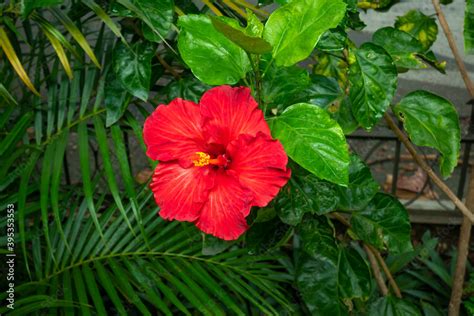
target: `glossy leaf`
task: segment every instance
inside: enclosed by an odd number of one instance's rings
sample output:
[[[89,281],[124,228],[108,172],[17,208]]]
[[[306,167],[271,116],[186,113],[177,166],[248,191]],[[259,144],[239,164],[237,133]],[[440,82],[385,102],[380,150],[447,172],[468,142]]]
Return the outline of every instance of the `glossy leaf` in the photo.
[[[110,126],[116,122],[121,118],[125,111],[131,98],[131,94],[126,90],[123,87],[120,81],[112,71],[108,71],[107,78],[105,85],[104,105],[106,109],[106,127]]]
[[[408,213],[404,206],[395,198],[389,195],[382,193],[377,193],[370,203],[366,206],[364,210],[359,212],[354,212],[351,218],[352,229],[358,238],[380,249],[386,248],[393,253],[399,253],[413,250],[410,238],[411,228]]]
[[[282,67],[270,66],[262,85],[263,102],[271,108],[277,107],[280,111],[281,110],[292,104],[305,101],[306,97],[306,92],[311,83],[309,75],[305,69],[296,66]]]
[[[147,40],[155,42],[161,42],[167,35],[171,28],[173,20],[174,6],[172,0],[132,0],[131,2],[146,16],[148,21],[151,26],[145,23],[142,27],[144,36]],[[153,26],[153,29],[150,27]]]
[[[228,84],[234,84],[244,77],[250,69],[250,62],[246,53],[243,49],[234,43],[223,34],[215,29],[209,17],[202,15],[187,15],[179,17],[178,24],[181,29],[178,38],[178,46],[181,56],[196,77],[205,83],[213,85]]]
[[[366,299],[370,293],[370,272],[367,264],[355,249],[337,246],[333,229],[324,216],[307,220],[301,225],[300,234],[304,252],[300,251],[297,260],[297,285],[309,310],[312,314],[321,315],[331,314],[340,315],[347,315],[348,311],[342,302],[349,299],[358,298]]]
[[[229,39],[236,44],[246,51],[250,53],[257,54],[264,54],[272,51],[272,46],[266,41],[260,37],[250,36],[245,33],[245,29],[242,28],[238,25],[233,26],[229,23],[225,21],[229,18],[211,16],[212,23],[215,29],[225,35]]]
[[[470,54],[474,53],[474,0],[466,0],[465,12],[464,21],[464,29],[463,33],[464,37],[464,48],[466,53]]]
[[[151,60],[154,54],[154,47],[147,43],[136,43],[130,48],[120,44],[114,49],[113,62],[113,70],[117,78],[120,82],[123,88],[136,97],[144,101],[148,100],[148,95],[150,87],[151,69]]]
[[[317,62],[313,69],[313,73],[336,79],[339,84],[341,88],[345,89],[348,85],[348,64],[344,60],[341,54],[340,58],[336,57],[338,53],[329,54],[324,52],[320,52],[316,51],[315,57]]]
[[[299,224],[306,213],[312,213],[321,215],[335,210],[339,200],[335,188],[336,185],[319,179],[312,174],[295,170],[297,168],[292,168],[293,174],[289,182],[281,191],[275,201],[275,207],[281,220],[285,223],[293,226]]]
[[[279,8],[272,13],[266,23],[263,38],[269,42],[273,47],[272,55],[277,65],[282,66],[290,66],[308,57],[316,45],[322,34],[328,30],[337,26],[344,16],[346,5],[342,0],[303,0],[299,1],[293,1]]]
[[[417,69],[422,68],[426,68],[426,66],[417,56],[417,54],[423,53],[424,49],[421,43],[416,38],[405,32],[392,27],[386,27],[378,30],[373,34],[373,42],[378,45],[384,48],[390,55],[398,68]]]
[[[260,223],[253,223],[253,224],[246,234],[246,245],[249,250],[251,254],[263,254],[273,249],[277,249],[288,240],[292,231],[290,228],[290,226],[283,223],[277,218],[266,222]]]
[[[257,16],[251,11],[248,9],[246,10],[247,16],[247,24],[245,29],[245,33],[250,36],[259,37],[261,37],[263,33],[264,27],[264,26]]]
[[[199,103],[199,101],[204,92],[210,89],[211,87],[201,82],[194,77],[190,76],[175,80],[169,83],[166,87],[163,92],[165,96],[165,102],[167,103],[171,102],[174,98],[181,98],[186,100],[190,100],[196,103]]]
[[[336,80],[334,78],[328,77],[321,75],[315,74],[311,76],[311,86],[307,89],[311,103],[319,106],[325,108],[337,100],[343,98],[344,94]]]
[[[456,166],[460,151],[460,141],[461,137],[458,113],[453,105],[447,100],[429,92],[420,90],[411,93],[404,97],[395,108],[395,111],[403,121],[405,129],[408,133],[413,143],[419,146],[428,146],[437,149],[442,155],[439,162],[442,176],[446,177],[450,175]]]
[[[398,17],[395,23],[395,27],[410,34],[416,38],[420,41],[425,51],[429,49],[437,38],[438,28],[435,18],[424,14],[418,10],[411,10],[404,15],[399,17]]]
[[[345,47],[346,42],[347,38],[347,35],[344,30],[340,27],[329,30],[324,33],[321,37],[317,44],[316,48],[322,51],[329,51],[327,52],[336,51],[342,51]]]
[[[347,187],[335,186],[335,190],[339,200],[338,209],[346,211],[355,210],[359,210],[365,207],[372,199],[379,190],[379,184],[374,179],[368,166],[356,155],[352,153],[349,168],[349,183]]]
[[[380,298],[370,305],[368,315],[371,316],[420,316],[422,315],[416,306],[406,300],[401,299],[391,296],[386,296]]]
[[[383,48],[372,43],[365,43],[358,49],[352,49],[350,57],[351,61],[349,76],[349,80],[351,84],[350,95],[350,99],[352,103],[352,111],[355,117],[363,128],[370,129],[374,126],[383,115],[387,109],[395,93],[397,82],[397,70],[391,58]]]
[[[320,178],[342,185],[347,185],[348,181],[348,171],[349,157],[347,144],[342,130],[338,124],[330,118],[328,113],[319,107],[309,104],[302,103],[289,106],[280,116],[270,119],[269,123],[273,136],[281,141],[287,153],[294,161]]]

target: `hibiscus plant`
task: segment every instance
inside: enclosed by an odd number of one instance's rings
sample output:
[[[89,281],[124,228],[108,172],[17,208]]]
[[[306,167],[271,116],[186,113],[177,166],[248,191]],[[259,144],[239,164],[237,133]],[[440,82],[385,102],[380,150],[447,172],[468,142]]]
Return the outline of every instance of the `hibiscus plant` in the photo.
[[[430,91],[416,90],[395,98],[399,73],[431,68],[443,75],[446,65],[430,50],[439,33],[434,10],[413,10],[377,30],[365,44],[356,44],[349,35],[365,27],[360,10],[389,10],[396,0],[280,0],[276,1],[212,0],[192,1],[174,0],[20,0],[0,3],[0,44],[2,56],[0,83],[0,203],[6,211],[0,220],[2,253],[15,261],[14,268],[6,265],[2,271],[0,312],[5,314],[192,315],[441,315],[447,312],[451,293],[443,288],[456,285],[428,236],[415,248],[412,243],[409,214],[397,197],[382,190],[365,161],[349,145],[347,137],[354,133],[370,133],[381,124],[390,127],[426,172],[450,196],[442,179],[450,176],[457,165],[460,152],[461,132],[457,110],[450,101]],[[467,0],[464,37],[466,53],[474,47],[474,3]],[[414,145],[430,147],[440,155],[434,172],[417,153]],[[469,222],[474,216],[453,194],[453,201]]]

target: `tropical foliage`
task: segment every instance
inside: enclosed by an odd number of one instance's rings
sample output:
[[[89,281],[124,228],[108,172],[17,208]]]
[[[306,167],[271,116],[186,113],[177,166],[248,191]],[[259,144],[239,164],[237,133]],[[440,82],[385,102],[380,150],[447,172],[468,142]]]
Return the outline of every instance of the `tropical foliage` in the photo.
[[[2,59],[0,74],[0,207],[15,206],[15,236],[0,235],[2,253],[15,253],[14,310],[2,303],[11,298],[2,279],[0,312],[13,315],[46,314],[116,315],[229,314],[441,315],[446,311],[452,275],[434,250],[434,240],[427,235],[422,246],[412,247],[408,212],[396,198],[381,191],[364,161],[349,150],[346,136],[359,129],[372,130],[390,111],[400,120],[413,143],[439,150],[439,173],[447,178],[457,165],[461,135],[457,113],[450,101],[427,91],[413,91],[394,104],[398,73],[431,67],[443,73],[446,65],[430,50],[439,32],[431,12],[411,11],[374,33],[372,40],[357,47],[348,36],[349,30],[361,30],[365,25],[358,14],[360,9],[388,9],[395,1],[317,0],[275,1],[273,13],[265,10],[266,0],[257,5],[241,0],[203,1],[159,0],[121,0],[111,1],[77,0],[19,0],[0,4],[0,39]],[[233,243],[202,234],[189,223],[162,221],[148,185],[155,162],[144,158],[143,121],[158,104],[164,104],[177,97],[196,101],[213,85],[249,86],[275,137],[281,141],[291,161],[292,178],[270,205],[252,211],[247,234]],[[389,293],[379,292],[369,254],[387,254],[386,261],[403,294],[401,299],[392,286]],[[464,36],[466,51],[472,51],[474,28],[472,6],[467,5]],[[6,231],[9,217],[1,215],[0,226]],[[473,309],[472,299],[466,299],[466,311]]]

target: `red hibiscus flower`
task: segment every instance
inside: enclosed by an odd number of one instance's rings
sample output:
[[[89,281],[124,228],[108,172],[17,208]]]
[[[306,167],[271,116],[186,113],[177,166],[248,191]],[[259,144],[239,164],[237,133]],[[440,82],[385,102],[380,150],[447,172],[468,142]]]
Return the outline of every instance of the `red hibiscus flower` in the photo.
[[[156,202],[160,207],[160,216],[165,219],[194,222],[196,226],[204,232],[226,240],[235,240],[248,229],[246,219],[252,206],[265,207],[277,194],[279,190],[290,178],[290,170],[286,167],[288,158],[280,142],[272,138],[262,112],[246,87],[233,88],[228,86],[220,86],[207,91],[202,97],[199,104],[177,98],[168,105],[161,105],[145,120],[144,131],[144,140],[147,146],[147,155],[152,159],[161,161],[154,172],[151,186]]]

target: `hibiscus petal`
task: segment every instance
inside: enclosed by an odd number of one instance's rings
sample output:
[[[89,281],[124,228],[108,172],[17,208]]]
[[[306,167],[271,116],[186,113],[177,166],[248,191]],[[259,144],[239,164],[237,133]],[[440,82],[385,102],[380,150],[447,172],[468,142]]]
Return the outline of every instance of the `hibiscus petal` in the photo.
[[[205,149],[205,143],[203,133],[200,125],[201,121],[201,115],[198,105],[190,101],[183,100],[178,98],[174,100],[168,105],[160,105],[156,109],[146,120],[144,126],[144,140],[147,147],[147,154],[151,159],[163,161],[179,160],[187,167],[191,165],[192,161],[191,157],[196,153]]]
[[[201,210],[208,197],[210,191],[214,184],[214,172],[209,168],[183,168],[178,163],[172,162],[162,162],[156,167],[150,187],[154,194],[156,202],[160,207],[160,216],[165,219],[170,220],[174,219],[181,221],[195,221],[199,216]]]
[[[285,185],[290,177],[291,171],[286,167],[288,160],[287,156],[280,142],[263,133],[258,133],[256,137],[248,135],[240,135],[238,139],[232,142],[228,147],[228,154],[232,161],[229,166],[229,172],[239,179],[242,186],[253,192],[253,204],[262,207],[267,205],[278,193],[281,187]]]
[[[258,105],[251,95],[250,89],[243,87],[233,88],[229,86],[220,86],[209,90],[203,95],[200,101],[201,109],[201,113],[203,120],[203,128],[210,141],[227,146],[231,141],[236,139],[241,134],[248,134],[255,136],[259,131],[264,133],[270,135],[270,131],[267,124],[264,119],[263,112],[258,107]]]
[[[244,217],[250,212],[250,203],[252,199],[252,194],[241,186],[237,180],[223,171],[219,171],[216,176],[215,181],[215,185],[213,189],[209,194],[208,200],[202,209],[201,214],[196,224],[197,227],[206,233],[225,240],[235,240],[247,230],[248,226]]]

